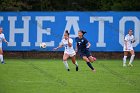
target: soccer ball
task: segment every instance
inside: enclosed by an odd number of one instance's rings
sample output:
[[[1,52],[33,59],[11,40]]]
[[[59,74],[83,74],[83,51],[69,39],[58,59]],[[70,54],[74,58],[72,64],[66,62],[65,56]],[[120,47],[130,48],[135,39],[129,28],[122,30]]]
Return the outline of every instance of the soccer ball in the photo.
[[[46,48],[46,43],[40,43],[40,48]]]

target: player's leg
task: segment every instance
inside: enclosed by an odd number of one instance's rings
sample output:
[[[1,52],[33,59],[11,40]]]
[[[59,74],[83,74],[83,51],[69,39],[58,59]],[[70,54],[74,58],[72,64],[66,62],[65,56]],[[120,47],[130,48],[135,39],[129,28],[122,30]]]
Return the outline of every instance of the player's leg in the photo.
[[[95,72],[95,70],[93,66],[91,64],[89,60],[86,56],[83,56],[83,60],[86,61],[87,65],[91,68],[91,70]]]
[[[132,50],[130,51],[131,55],[131,56],[128,66],[133,66],[132,63],[134,59],[135,55],[135,54],[134,50]]]
[[[92,62],[96,61],[96,58],[92,56],[89,50],[86,50],[85,53],[90,62]]]
[[[3,59],[3,51],[1,47],[0,49],[0,59],[2,64],[4,64],[5,63]]]
[[[96,58],[92,56],[90,56],[87,58],[91,61],[89,62],[95,62],[96,60]]]
[[[126,61],[128,53],[128,51],[124,51],[123,64],[124,68],[126,65]]]
[[[69,57],[70,56],[66,53],[64,53],[63,58],[63,62],[67,70],[70,71],[67,61],[67,60]]]
[[[71,59],[74,65],[75,63],[76,66],[76,71],[78,71],[78,64],[76,60],[75,55],[70,57],[72,58]]]

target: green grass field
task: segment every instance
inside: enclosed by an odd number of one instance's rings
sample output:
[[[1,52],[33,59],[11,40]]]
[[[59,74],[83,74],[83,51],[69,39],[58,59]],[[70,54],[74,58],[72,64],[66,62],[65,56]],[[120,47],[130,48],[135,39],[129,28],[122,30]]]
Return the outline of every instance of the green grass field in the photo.
[[[121,60],[99,60],[95,63],[93,63],[93,64],[97,71],[94,73],[89,69],[84,61],[80,60],[78,60],[79,66],[79,71],[77,72],[75,71],[75,67],[69,60],[69,65],[71,70],[70,72],[66,71],[64,66],[61,60],[57,60],[39,59],[5,59],[5,60],[7,64],[0,64],[0,93],[140,93],[140,60],[135,60],[134,65],[134,67],[122,67],[122,63]]]

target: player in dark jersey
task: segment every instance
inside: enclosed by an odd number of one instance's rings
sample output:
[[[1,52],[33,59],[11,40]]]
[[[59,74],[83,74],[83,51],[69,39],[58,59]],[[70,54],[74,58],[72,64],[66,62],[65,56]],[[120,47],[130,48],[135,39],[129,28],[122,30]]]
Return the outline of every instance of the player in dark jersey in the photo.
[[[89,49],[91,45],[87,39],[83,36],[86,32],[81,30],[78,32],[78,37],[75,38],[77,44],[76,49],[76,50],[80,56],[85,62],[86,60],[87,65],[91,68],[91,70],[95,72],[95,68],[92,66],[90,62],[96,61],[96,59],[94,56],[93,58],[89,50]]]

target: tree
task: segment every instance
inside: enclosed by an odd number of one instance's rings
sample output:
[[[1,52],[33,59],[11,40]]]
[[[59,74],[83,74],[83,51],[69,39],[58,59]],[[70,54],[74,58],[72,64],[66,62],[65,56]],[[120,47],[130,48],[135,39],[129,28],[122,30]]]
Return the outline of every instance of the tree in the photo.
[[[0,5],[1,5],[0,10],[1,11],[140,11],[140,5],[139,0],[1,0]]]

